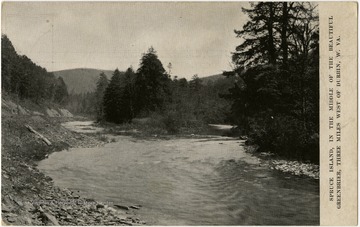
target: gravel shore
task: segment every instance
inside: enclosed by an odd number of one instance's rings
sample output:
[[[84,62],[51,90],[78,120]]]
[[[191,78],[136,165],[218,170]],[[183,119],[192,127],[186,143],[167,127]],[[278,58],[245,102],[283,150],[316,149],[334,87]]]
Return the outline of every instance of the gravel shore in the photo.
[[[266,162],[270,169],[276,170],[284,173],[296,176],[302,176],[309,177],[314,179],[319,180],[319,165],[318,165],[311,163],[306,163],[298,161],[288,160],[282,159],[273,154],[269,152],[256,152],[256,146],[251,146],[247,145],[246,147],[246,151],[258,157],[263,161]]]

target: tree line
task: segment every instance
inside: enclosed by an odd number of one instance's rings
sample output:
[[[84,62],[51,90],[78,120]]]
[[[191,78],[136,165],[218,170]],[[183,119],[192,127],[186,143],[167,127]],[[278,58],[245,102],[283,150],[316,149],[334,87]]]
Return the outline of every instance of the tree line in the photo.
[[[123,75],[122,75],[118,69],[115,70],[112,77],[109,82],[104,73],[101,74],[96,86],[96,112],[98,120],[105,120],[110,122],[119,123],[129,122],[136,116],[144,116],[153,111],[161,111],[170,94],[170,78],[163,67],[162,64],[158,58],[154,49],[150,48],[147,53],[142,56],[139,69],[135,72],[130,66]]]
[[[14,95],[20,99],[30,99],[36,103],[40,103],[46,101],[54,102],[59,104],[63,104],[66,102],[68,95],[67,86],[61,77],[57,78],[51,73],[44,68],[35,64],[33,61],[26,56],[17,54],[15,49],[8,37],[4,34],[2,34],[1,41],[1,47],[2,51],[1,58],[2,63],[1,68],[2,72],[1,74],[2,92],[5,93]]]
[[[224,72],[224,76],[236,78],[236,82],[225,97],[232,101],[231,115],[233,123],[237,124],[244,134],[249,135],[249,141],[260,146],[258,151],[270,151],[285,157],[303,160],[307,160],[318,163],[319,159],[319,25],[317,7],[316,3],[302,2],[257,2],[251,3],[250,8],[242,8],[243,12],[248,15],[248,20],[240,30],[235,30],[236,37],[243,39],[241,44],[237,46],[232,57],[235,66],[233,71]]]
[[[227,112],[230,110],[230,102],[220,98],[217,93],[225,92],[231,85],[231,79],[222,78],[219,82],[203,84],[200,78],[195,74],[189,82],[184,78],[178,79],[175,75],[172,79],[171,72],[171,63],[168,71],[165,70],[162,63],[159,59],[155,50],[151,47],[147,52],[143,54],[140,60],[139,68],[135,71],[131,66],[122,74],[117,68],[109,82],[105,74],[101,73],[98,80],[95,95],[96,99],[95,103],[97,120],[119,123],[131,122],[133,118],[154,117],[154,114],[161,118],[160,124],[164,124],[168,131],[172,133],[178,132],[180,128],[188,128],[200,126],[206,123],[220,123],[226,121]]]

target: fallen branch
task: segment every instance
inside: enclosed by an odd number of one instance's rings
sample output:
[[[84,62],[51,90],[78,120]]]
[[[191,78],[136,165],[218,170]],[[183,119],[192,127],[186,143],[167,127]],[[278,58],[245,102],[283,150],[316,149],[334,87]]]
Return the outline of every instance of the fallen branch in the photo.
[[[129,207],[124,205],[114,204],[115,207],[126,210],[129,210]]]
[[[52,145],[50,141],[42,135],[36,131],[29,125],[25,125],[26,128],[31,132],[37,135],[49,146],[50,146]]]

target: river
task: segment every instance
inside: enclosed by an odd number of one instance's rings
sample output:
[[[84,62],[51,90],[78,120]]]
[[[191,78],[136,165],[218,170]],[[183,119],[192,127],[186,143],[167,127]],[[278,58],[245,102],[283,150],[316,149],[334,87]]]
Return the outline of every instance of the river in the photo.
[[[86,196],[100,201],[125,205],[142,205],[141,209],[136,212],[150,225],[319,225],[319,182],[309,178],[292,176],[272,170],[258,158],[245,153],[243,142],[230,137],[210,136],[206,138],[175,138],[167,140],[161,139],[138,139],[127,136],[117,136],[117,142],[107,144],[103,147],[89,148],[78,148],[51,154],[48,158],[39,163],[38,168],[53,179],[57,186],[79,191]]]

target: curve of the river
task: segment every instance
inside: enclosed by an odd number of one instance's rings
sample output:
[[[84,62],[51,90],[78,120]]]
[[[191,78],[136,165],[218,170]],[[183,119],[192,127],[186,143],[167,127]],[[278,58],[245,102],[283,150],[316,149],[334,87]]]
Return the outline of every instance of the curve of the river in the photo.
[[[242,141],[231,138],[215,136],[207,138],[176,138],[168,140],[141,140],[126,136],[119,136],[116,142],[108,144],[103,147],[91,148],[78,148],[51,154],[48,159],[41,161],[38,166],[44,173],[53,178],[57,186],[78,190],[87,196],[105,202],[128,205],[139,204],[143,206],[138,212],[148,224],[159,225],[311,225],[319,225],[319,186],[318,181],[312,179],[289,176],[270,169],[257,158],[245,153]]]

